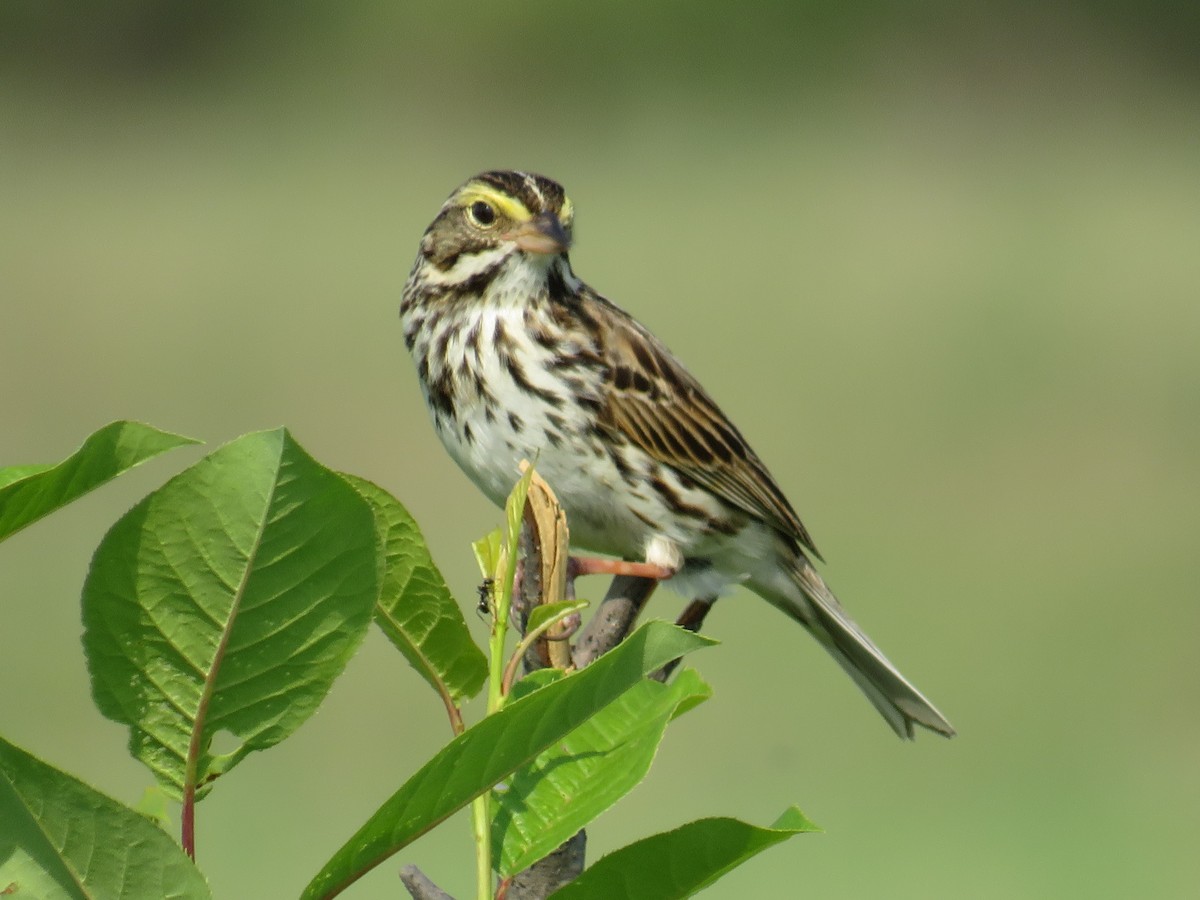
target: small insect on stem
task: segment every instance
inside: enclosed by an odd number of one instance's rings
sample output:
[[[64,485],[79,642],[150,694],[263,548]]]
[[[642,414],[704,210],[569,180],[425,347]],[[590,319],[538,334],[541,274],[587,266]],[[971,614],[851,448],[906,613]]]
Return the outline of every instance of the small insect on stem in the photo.
[[[494,597],[494,579],[490,578],[485,578],[477,588],[478,600],[476,611],[481,618],[491,614],[492,610],[492,604]]]

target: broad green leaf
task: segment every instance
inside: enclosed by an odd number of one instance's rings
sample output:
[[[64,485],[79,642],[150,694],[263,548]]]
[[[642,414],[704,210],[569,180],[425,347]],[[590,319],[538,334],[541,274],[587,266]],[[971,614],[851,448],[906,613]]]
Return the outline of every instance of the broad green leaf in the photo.
[[[165,432],[140,423],[120,421],[112,423],[93,433],[75,453],[57,465],[23,465],[0,468],[0,541],[51,512],[67,504],[124,472],[170,449],[199,442],[193,439]]]
[[[4,487],[18,481],[54,468],[54,464],[30,464],[26,465],[16,465],[0,468],[0,488]]]
[[[417,525],[400,502],[382,488],[362,478],[342,474],[368,501],[375,512],[378,531],[385,550],[385,572],[379,600],[375,612],[375,621],[389,639],[428,683],[455,704],[478,693],[487,675],[487,660],[472,639],[460,608],[451,595],[440,572],[434,563]]]
[[[767,829],[731,818],[711,818],[691,822],[671,831],[651,836],[608,854],[582,873],[580,877],[551,895],[552,900],[609,900],[614,897],[630,900],[674,900],[691,896],[713,883],[727,872],[766,849],[799,833],[820,831],[795,807],[790,807]]]
[[[284,429],[245,435],[211,454],[141,501],[112,528],[95,553],[83,592],[84,641],[96,703],[105,716],[130,726],[130,753],[150,767],[165,790],[178,799],[189,785],[202,787],[253,751],[274,745],[290,734],[313,712],[364,636],[378,595],[383,561],[370,506],[347,482],[309,457]],[[213,737],[222,730],[241,740],[235,749],[219,757],[209,752]]]
[[[587,720],[666,662],[716,642],[657,620],[641,627],[622,643],[588,667],[510,703],[454,739],[415,774],[340,849],[306,888],[304,898],[334,897],[363,874],[441,822]]]
[[[688,698],[692,707],[712,693],[694,670],[686,669],[669,685],[645,679],[512,775],[507,788],[494,793],[497,810],[493,823],[493,844],[500,848],[497,870],[502,878],[516,874],[547,855],[636,786],[648,771],[667,725],[683,701]]]
[[[66,898],[131,897],[209,898],[210,892],[202,874],[165,832],[141,815],[0,738],[0,893],[43,900]]]

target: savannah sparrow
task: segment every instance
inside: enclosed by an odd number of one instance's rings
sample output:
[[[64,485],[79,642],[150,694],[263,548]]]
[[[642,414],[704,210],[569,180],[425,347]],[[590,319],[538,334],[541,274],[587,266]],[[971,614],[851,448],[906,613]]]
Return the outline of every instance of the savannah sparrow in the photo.
[[[556,492],[566,512],[573,542],[591,551],[658,564],[676,572],[668,586],[688,596],[710,600],[729,585],[742,583],[806,627],[844,668],[900,737],[912,737],[915,724],[950,737],[954,728],[899,672],[849,617],[809,561],[820,557],[806,529],[761,460],[697,381],[655,336],[573,274],[569,259],[574,209],[561,186],[548,178],[523,172],[491,171],[469,180],[451,195],[426,231],[403,293],[400,321],[437,434],[455,461],[491,500],[502,505],[514,481],[519,459],[529,458]]]

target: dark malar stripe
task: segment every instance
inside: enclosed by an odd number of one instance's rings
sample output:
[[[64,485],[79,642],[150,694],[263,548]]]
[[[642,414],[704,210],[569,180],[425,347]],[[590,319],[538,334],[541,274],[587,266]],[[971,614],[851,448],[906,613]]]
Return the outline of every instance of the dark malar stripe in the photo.
[[[506,260],[502,259],[497,263],[454,284],[448,284],[440,288],[442,302],[450,303],[479,298],[491,283]]]
[[[482,295],[493,279],[499,267],[495,266],[472,275],[461,282],[451,285],[447,285],[444,289],[445,298],[451,300],[459,300],[469,298],[476,298]]]

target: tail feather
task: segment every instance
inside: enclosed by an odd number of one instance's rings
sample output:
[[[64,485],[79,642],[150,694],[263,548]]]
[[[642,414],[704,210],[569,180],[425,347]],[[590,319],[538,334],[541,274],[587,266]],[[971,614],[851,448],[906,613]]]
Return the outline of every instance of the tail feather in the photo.
[[[801,559],[791,574],[799,596],[767,596],[769,601],[805,626],[826,648],[851,677],[889,724],[901,738],[913,739],[915,724],[948,737],[955,735],[955,730],[934,705],[902,675],[849,616],[813,567]]]

